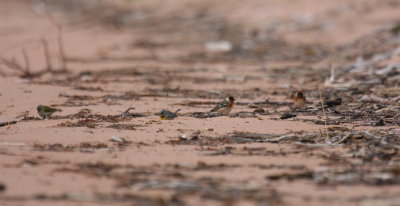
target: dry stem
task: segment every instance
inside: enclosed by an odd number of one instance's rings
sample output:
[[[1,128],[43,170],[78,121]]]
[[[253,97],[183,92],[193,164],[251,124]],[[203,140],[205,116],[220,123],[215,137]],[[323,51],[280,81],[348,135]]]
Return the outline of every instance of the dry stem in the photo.
[[[329,137],[327,126],[327,117],[326,115],[324,106],[322,98],[321,90],[319,88],[318,91],[319,89],[319,93],[320,101],[324,117],[325,129],[326,134],[326,138],[330,138]]]
[[[62,26],[56,23],[57,31],[57,37],[59,50],[62,66],[62,71],[66,71],[67,70],[67,66],[65,54],[64,47],[63,37],[62,28],[63,30]]]
[[[67,64],[66,60],[67,60],[65,53],[63,37],[63,28],[61,24],[57,22],[47,9],[46,8],[46,13],[49,20],[56,28],[57,32],[57,38],[58,46],[60,57],[61,62],[62,66],[61,71],[67,71]]]
[[[25,48],[22,48],[22,54],[24,58],[25,68],[25,74],[30,74],[30,66],[31,68],[30,64],[30,60]]]
[[[44,55],[46,62],[46,70],[48,71],[52,71],[52,66],[51,62],[49,49],[47,40],[44,38],[43,37],[42,42],[44,50]]]

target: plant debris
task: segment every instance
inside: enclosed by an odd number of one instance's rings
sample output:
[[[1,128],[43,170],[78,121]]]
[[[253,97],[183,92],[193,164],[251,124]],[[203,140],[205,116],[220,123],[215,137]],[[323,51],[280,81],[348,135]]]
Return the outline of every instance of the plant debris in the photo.
[[[55,1],[0,1],[13,12],[2,12],[0,16],[7,20],[15,14],[24,14],[26,21],[14,21],[12,26],[4,24],[0,38],[6,40],[0,60],[0,76],[4,77],[1,94],[3,105],[0,112],[3,118],[17,120],[0,123],[2,143],[0,153],[6,160],[0,167],[8,181],[0,184],[0,202],[17,205],[26,202],[53,205],[70,203],[83,204],[177,205],[398,205],[399,199],[396,189],[400,184],[400,105],[399,22],[393,20],[400,5],[394,0],[324,2],[324,9],[309,9],[304,13],[305,1],[288,2],[284,1],[269,2],[274,11],[266,22],[260,20],[266,7],[251,1],[231,1],[228,6],[224,2],[170,1],[167,8],[162,4],[129,0],[120,2],[108,1],[59,0]],[[47,120],[40,119],[34,109],[38,103],[61,107],[63,112]],[[234,108],[229,115],[207,112],[227,95],[235,98]],[[32,31],[26,22],[34,22],[35,28],[48,28],[48,23],[54,24],[55,38],[59,45],[56,49],[47,41],[54,32],[44,32],[43,40],[36,42],[38,32]],[[153,114],[163,108],[186,110],[175,121],[162,121]],[[40,186],[42,192],[33,194],[17,190],[23,185],[14,178],[27,179],[32,188]],[[74,179],[79,191],[58,191],[63,182]],[[301,90],[307,101],[299,108],[293,108],[295,94]],[[87,55],[76,52],[78,43],[87,44]],[[61,37],[72,32],[75,43]],[[362,192],[346,192],[356,185]],[[238,18],[238,14],[253,13],[247,18]],[[31,55],[37,49],[44,59]],[[71,137],[61,141],[56,135],[62,133],[61,137]],[[355,32],[345,33],[350,25]],[[294,13],[288,7],[301,8]],[[353,16],[366,17],[361,21]],[[90,39],[95,32],[97,39]],[[5,92],[9,87],[13,92]],[[298,192],[306,188],[308,192]],[[320,192],[321,188],[330,190]]]
[[[94,152],[95,150],[108,148],[110,147],[106,144],[102,143],[89,143],[85,142],[78,145],[66,145],[55,143],[57,144],[34,144],[33,149],[39,151],[45,151],[64,152],[72,152],[76,151],[83,152]]]
[[[6,189],[6,185],[2,183],[0,183],[0,192],[4,192]]]
[[[6,122],[0,122],[0,127],[8,126],[9,125],[15,124],[18,122],[16,121],[10,121]]]

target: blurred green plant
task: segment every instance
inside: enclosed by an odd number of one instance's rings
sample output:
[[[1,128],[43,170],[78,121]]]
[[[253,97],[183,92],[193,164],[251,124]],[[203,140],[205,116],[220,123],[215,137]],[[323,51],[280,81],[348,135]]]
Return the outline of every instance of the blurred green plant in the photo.
[[[131,4],[135,2],[136,1],[138,0],[125,0],[126,3]]]
[[[398,34],[400,31],[400,23],[397,23],[393,26],[392,27],[390,30],[390,32],[394,34]]]

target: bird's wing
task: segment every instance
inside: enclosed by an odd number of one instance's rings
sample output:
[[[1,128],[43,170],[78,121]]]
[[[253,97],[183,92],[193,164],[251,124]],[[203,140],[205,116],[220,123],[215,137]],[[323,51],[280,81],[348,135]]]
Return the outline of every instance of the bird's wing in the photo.
[[[211,111],[212,112],[214,112],[222,108],[224,108],[228,106],[229,104],[229,102],[225,100],[223,101],[214,107]]]
[[[58,111],[58,109],[49,107],[44,107],[43,110],[45,112],[53,112]]]
[[[175,113],[168,111],[167,111],[165,115],[167,118],[174,118],[176,116]]]

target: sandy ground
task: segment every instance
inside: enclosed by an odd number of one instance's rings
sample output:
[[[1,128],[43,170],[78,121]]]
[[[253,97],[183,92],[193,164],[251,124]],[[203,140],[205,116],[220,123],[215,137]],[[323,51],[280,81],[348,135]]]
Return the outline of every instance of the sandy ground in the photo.
[[[357,137],[345,144],[330,145],[320,140],[306,146],[314,140],[278,141],[258,141],[240,136],[244,133],[278,136],[289,134],[313,134],[321,140],[327,128],[348,128],[358,134],[364,131],[396,132],[399,125],[391,124],[377,128],[363,120],[345,121],[337,125],[316,124],[316,120],[323,119],[318,89],[323,87],[325,77],[329,76],[328,63],[342,54],[336,48],[344,47],[378,31],[388,28],[400,20],[399,1],[316,1],[310,0],[288,1],[199,1],[169,1],[145,1],[119,2],[114,5],[133,9],[133,14],[122,16],[144,21],[136,27],[122,22],[117,26],[99,21],[83,22],[75,20],[64,11],[53,11],[62,26],[68,73],[49,73],[33,78],[21,78],[18,72],[0,65],[0,122],[19,120],[16,124],[0,127],[0,205],[262,205],[400,205],[399,168],[400,157],[396,154],[388,159],[369,162],[354,153]],[[2,0],[0,4],[0,57],[15,60],[24,66],[22,49],[28,53],[31,72],[43,71],[46,64],[41,39],[48,40],[53,71],[59,69],[61,65],[57,43],[57,29],[48,16],[40,14],[38,5],[29,1]],[[232,53],[209,52],[204,49],[204,41],[226,39],[233,42],[253,35],[254,39],[244,42],[260,53],[267,52],[266,56],[232,57]],[[290,111],[288,94],[296,90],[305,90],[310,110],[295,113],[298,117],[281,120],[282,112]],[[196,112],[207,112],[227,95],[233,95],[237,100],[231,115],[199,119]],[[51,105],[62,110],[51,119],[41,120],[35,110],[38,104]],[[183,109],[175,120],[162,120],[154,113],[164,109],[174,110]],[[221,27],[219,33],[212,34],[203,23],[208,21]],[[260,114],[254,113],[250,103],[264,102],[261,107],[267,112]],[[398,62],[398,57],[378,62],[382,67]],[[224,28],[229,34],[239,27],[244,32],[237,36],[224,34]],[[320,53],[328,53],[327,57],[308,60],[310,54],[316,55]],[[197,24],[195,16],[210,15]],[[266,47],[258,47],[260,39],[269,42]],[[113,136],[126,139],[122,142],[111,141]],[[135,108],[125,116],[119,115],[131,107]],[[338,116],[332,111],[327,115],[332,119]],[[387,170],[394,171],[388,176],[381,177]],[[354,101],[346,99],[346,105],[351,106]],[[367,50],[355,51],[362,55]],[[349,168],[360,172],[350,172]]]

